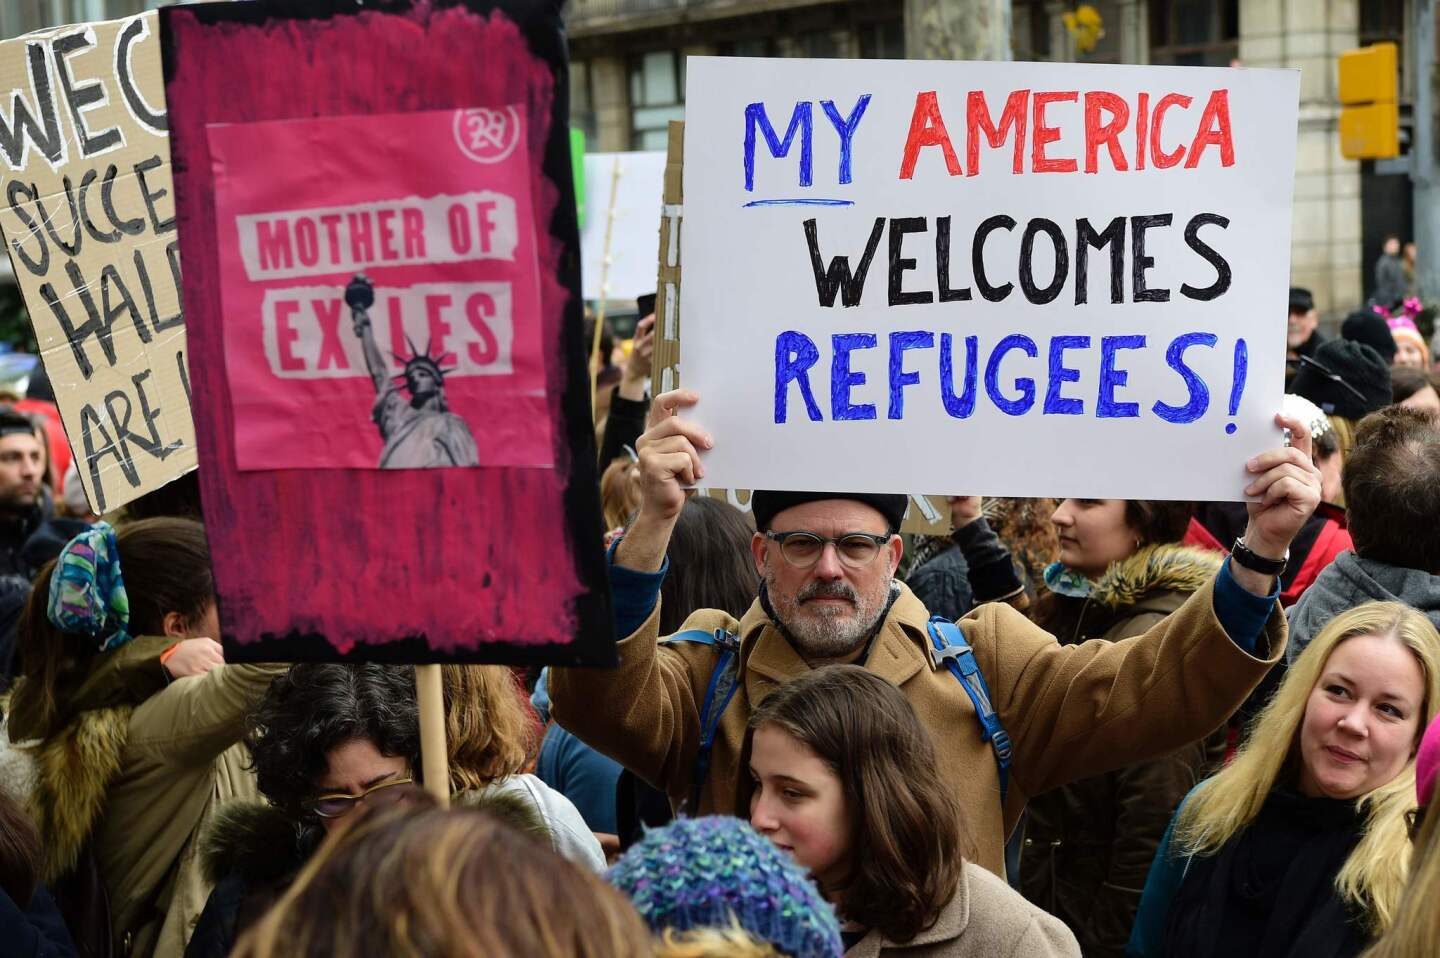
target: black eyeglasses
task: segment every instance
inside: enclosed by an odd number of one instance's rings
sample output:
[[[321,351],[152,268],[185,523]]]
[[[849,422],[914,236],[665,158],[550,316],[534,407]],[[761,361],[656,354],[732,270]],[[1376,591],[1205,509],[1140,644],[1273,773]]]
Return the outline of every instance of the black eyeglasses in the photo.
[[[781,555],[790,565],[807,570],[819,561],[827,545],[834,544],[841,564],[853,569],[862,568],[872,562],[883,546],[890,541],[891,535],[878,535],[855,532],[834,538],[823,537],[806,531],[775,532],[767,530],[765,537],[779,544]]]
[[[1362,403],[1368,403],[1369,399],[1356,388],[1347,382],[1338,374],[1321,363],[1308,356],[1300,355],[1298,359],[1299,366],[1312,368],[1320,375],[1340,386]]]

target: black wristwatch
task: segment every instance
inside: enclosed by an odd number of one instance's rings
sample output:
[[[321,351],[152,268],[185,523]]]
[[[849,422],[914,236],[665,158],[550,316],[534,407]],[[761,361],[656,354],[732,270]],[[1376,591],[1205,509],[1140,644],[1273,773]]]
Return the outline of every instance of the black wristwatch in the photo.
[[[1279,577],[1283,574],[1288,565],[1289,557],[1288,549],[1283,557],[1276,559],[1266,558],[1254,552],[1244,543],[1243,538],[1236,537],[1231,549],[1231,557],[1233,561],[1243,567],[1261,574]]]

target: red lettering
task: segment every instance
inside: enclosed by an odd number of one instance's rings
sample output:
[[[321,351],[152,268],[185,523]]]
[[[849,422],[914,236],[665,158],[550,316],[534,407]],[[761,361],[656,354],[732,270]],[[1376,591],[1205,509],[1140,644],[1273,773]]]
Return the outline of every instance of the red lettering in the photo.
[[[307,217],[302,217],[296,221],[294,232],[296,253],[299,260],[303,266],[312,267],[316,265],[319,257],[318,238],[317,229],[314,222]]]
[[[980,145],[977,133],[983,133],[990,148],[997,149],[1003,145],[1007,133],[1013,133],[1014,139],[1012,173],[1019,174],[1023,172],[1023,153],[1027,127],[1027,116],[1030,90],[1021,90],[1010,93],[1003,110],[998,129],[992,121],[983,91],[971,91],[967,98],[967,167],[971,176],[978,174],[980,167],[979,153]]]
[[[329,262],[336,264],[341,263],[342,257],[340,249],[338,227],[342,217],[338,214],[325,214],[320,217],[320,222],[325,226],[329,250]]]
[[[1165,153],[1161,144],[1162,130],[1165,112],[1174,105],[1184,109],[1189,107],[1192,101],[1191,97],[1172,93],[1164,96],[1155,107],[1151,124],[1150,137],[1150,148],[1153,164],[1156,169],[1168,169],[1180,163],[1186,153],[1183,145],[1178,147],[1171,153]]]
[[[404,333],[400,298],[396,296],[389,299],[388,304],[391,338],[391,352],[397,359],[398,364],[403,365],[404,360],[397,357],[406,357],[410,355],[410,350]]]
[[[1108,150],[1112,166],[1117,171],[1125,171],[1129,168],[1118,138],[1129,121],[1129,107],[1121,97],[1112,92],[1086,92],[1084,102],[1085,156],[1085,173],[1090,174],[1098,172],[1098,151],[1103,144]],[[1110,113],[1110,121],[1106,124],[1101,122],[1101,110]]]
[[[476,204],[476,209],[478,221],[478,230],[481,252],[486,253],[491,252],[491,235],[495,229],[495,224],[491,216],[496,206],[493,201],[486,200]]]
[[[352,212],[347,214],[347,222],[349,227],[351,250],[351,261],[358,263],[374,261],[374,248],[371,219],[363,213]]]
[[[1228,106],[1228,89],[1213,90],[1202,114],[1198,130],[1185,163],[1186,170],[1197,167],[1205,146],[1215,145],[1219,148],[1222,168],[1234,165],[1234,148]]]
[[[300,311],[299,303],[291,300],[284,300],[275,302],[276,339],[279,365],[283,371],[304,371],[305,363],[293,354],[293,345],[300,335],[290,324],[290,318]]]
[[[453,304],[453,297],[449,294],[430,294],[425,296],[425,305],[428,333],[426,348],[430,355],[445,353],[445,342],[451,331],[451,327],[441,314]]]
[[[484,365],[494,362],[498,355],[499,347],[493,332],[489,327],[487,319],[495,314],[495,304],[493,298],[487,294],[478,292],[472,294],[466,301],[466,314],[472,327],[480,337],[481,342],[471,342],[468,346],[469,360],[478,365]]]
[[[899,176],[901,180],[912,179],[920,148],[940,146],[949,175],[954,176],[963,174],[941,116],[935,91],[918,92],[907,138]]]
[[[402,211],[402,218],[406,258],[425,259],[424,214],[418,209],[405,207]]]
[[[447,211],[447,220],[449,228],[452,250],[457,254],[464,254],[469,251],[472,241],[470,231],[470,223],[467,211],[461,204],[453,204]]]
[[[380,250],[382,259],[391,260],[399,258],[399,254],[394,245],[395,234],[391,221],[395,215],[395,210],[384,209],[376,212],[380,233]]]
[[[1057,173],[1075,172],[1079,168],[1075,159],[1052,159],[1045,156],[1046,144],[1059,140],[1061,135],[1059,128],[1046,125],[1044,114],[1047,105],[1054,102],[1073,102],[1078,100],[1078,91],[1065,91],[1061,92],[1039,92],[1033,96],[1033,116],[1031,172],[1038,173],[1052,172]]]
[[[293,255],[291,247],[288,223],[282,220],[271,222],[261,220],[257,224],[257,241],[259,256],[260,269],[288,269],[293,267]]]
[[[349,365],[339,333],[342,302],[338,299],[318,299],[311,302],[320,329],[321,339],[317,369],[325,369],[331,367],[348,369]]]
[[[1135,167],[1136,171],[1144,170],[1146,166],[1147,144],[1147,132],[1149,120],[1149,93],[1142,92],[1138,94],[1136,113],[1136,162]]]

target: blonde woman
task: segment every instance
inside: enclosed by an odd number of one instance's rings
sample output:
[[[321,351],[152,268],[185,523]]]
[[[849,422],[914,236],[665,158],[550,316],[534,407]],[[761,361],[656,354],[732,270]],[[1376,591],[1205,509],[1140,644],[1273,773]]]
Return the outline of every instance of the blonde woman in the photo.
[[[1437,772],[1440,768],[1440,718],[1431,721],[1423,739],[1416,760],[1416,793],[1418,804],[1411,814],[1411,834],[1414,845],[1410,880],[1391,927],[1362,958],[1408,958],[1412,956],[1440,954],[1440,909],[1435,908],[1440,899],[1440,810],[1437,806]]]
[[[1440,635],[1426,617],[1402,604],[1371,602],[1337,615],[1299,658],[1253,725],[1249,738],[1230,765],[1195,788],[1177,810],[1148,877],[1127,955],[1184,957],[1264,954],[1269,958],[1345,958],[1359,954],[1371,938],[1387,929],[1396,914],[1409,870],[1410,850],[1406,818],[1414,804],[1416,751],[1421,733],[1440,705]]]

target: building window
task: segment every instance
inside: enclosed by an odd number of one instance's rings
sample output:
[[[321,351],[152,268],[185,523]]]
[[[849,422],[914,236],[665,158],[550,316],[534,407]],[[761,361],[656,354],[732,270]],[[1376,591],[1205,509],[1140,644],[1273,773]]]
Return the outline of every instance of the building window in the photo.
[[[1155,64],[1178,65],[1229,66],[1238,57],[1239,19],[1239,0],[1151,0],[1149,10],[1151,37],[1151,62]]]
[[[633,60],[630,67],[630,85],[632,116],[631,147],[637,150],[664,150],[668,142],[668,123],[672,120],[683,120],[684,59],[674,51],[658,51],[645,54]]]
[[[892,20],[880,22],[863,24],[858,27],[858,42],[860,57],[870,59],[904,59],[904,42],[903,21]]]

